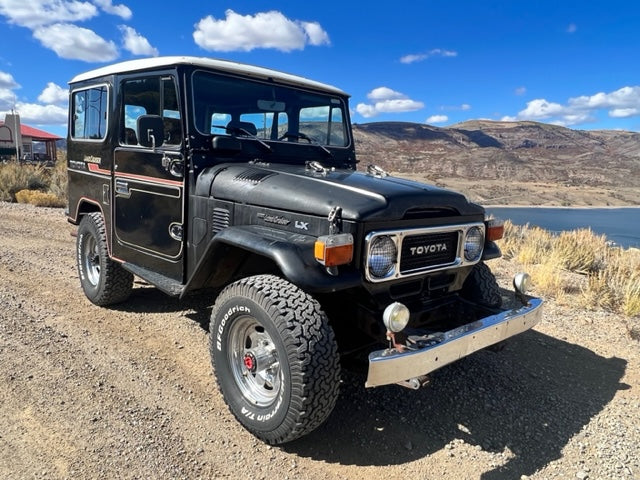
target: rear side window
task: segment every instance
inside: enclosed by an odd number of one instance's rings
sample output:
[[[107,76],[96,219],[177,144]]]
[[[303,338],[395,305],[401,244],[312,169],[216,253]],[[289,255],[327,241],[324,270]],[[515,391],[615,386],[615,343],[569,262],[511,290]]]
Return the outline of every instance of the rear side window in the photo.
[[[105,138],[108,124],[108,90],[106,85],[102,85],[82,90],[75,91],[72,96],[73,108],[73,115],[70,126],[72,138],[78,140],[102,140]]]

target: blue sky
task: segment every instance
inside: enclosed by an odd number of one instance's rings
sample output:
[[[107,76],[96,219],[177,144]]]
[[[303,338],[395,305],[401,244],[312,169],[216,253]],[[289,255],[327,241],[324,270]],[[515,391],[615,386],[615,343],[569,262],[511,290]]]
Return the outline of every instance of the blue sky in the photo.
[[[0,121],[8,110],[15,107],[25,123],[61,135],[66,135],[67,82],[78,73],[118,61],[157,55],[190,55],[216,57],[270,67],[335,85],[351,94],[352,122],[406,121],[446,126],[470,119],[533,120],[583,129],[620,129],[640,131],[640,2],[628,1],[456,1],[373,2],[355,1],[294,2],[250,0],[221,1],[183,0],[172,2],[94,0],[0,0]]]

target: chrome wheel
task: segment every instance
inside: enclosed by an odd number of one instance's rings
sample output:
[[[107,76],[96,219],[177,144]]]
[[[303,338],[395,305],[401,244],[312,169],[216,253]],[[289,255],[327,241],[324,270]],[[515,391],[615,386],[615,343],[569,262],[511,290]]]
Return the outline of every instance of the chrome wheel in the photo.
[[[90,283],[95,286],[98,284],[100,277],[100,254],[97,242],[94,236],[88,235],[83,244],[83,256],[84,270]]]
[[[282,385],[282,374],[276,348],[271,337],[254,317],[248,316],[242,316],[233,323],[229,332],[229,340],[228,359],[234,379],[244,397],[252,404],[259,407],[268,407],[276,401]]]

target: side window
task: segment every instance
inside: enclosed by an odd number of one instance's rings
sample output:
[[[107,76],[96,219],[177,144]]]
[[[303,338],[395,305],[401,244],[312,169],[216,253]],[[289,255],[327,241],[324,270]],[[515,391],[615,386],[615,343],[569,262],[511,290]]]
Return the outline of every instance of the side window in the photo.
[[[128,145],[139,145],[138,139],[137,122],[138,118],[143,115],[157,115],[162,117],[164,126],[164,137],[163,141],[165,145],[180,145],[183,137],[176,86],[173,77],[146,77],[138,79],[125,81],[122,87],[123,97],[121,143]]]
[[[108,93],[107,86],[104,85],[74,92],[72,97],[73,107],[73,116],[71,122],[71,137],[77,140],[100,140],[105,139],[108,122]]]

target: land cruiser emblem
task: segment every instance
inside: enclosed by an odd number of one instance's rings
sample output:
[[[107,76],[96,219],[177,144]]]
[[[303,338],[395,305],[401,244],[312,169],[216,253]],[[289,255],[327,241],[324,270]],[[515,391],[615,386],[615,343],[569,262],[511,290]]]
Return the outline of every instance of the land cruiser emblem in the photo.
[[[295,224],[295,228],[304,230],[308,230],[309,223],[307,222],[297,221],[296,219]]]
[[[259,213],[258,212],[257,217],[263,220],[264,222],[269,223],[286,226],[290,223],[290,220],[284,217],[276,215],[272,215],[263,213]]]
[[[447,252],[447,245],[444,243],[438,243],[436,244],[426,245],[414,247],[410,248],[411,255],[415,256],[416,255],[422,255],[441,252]]]

